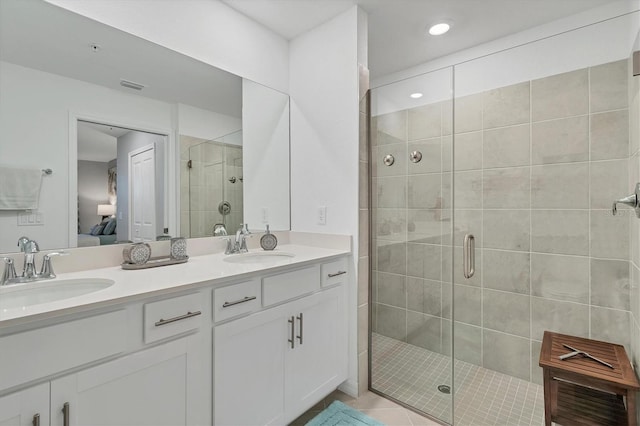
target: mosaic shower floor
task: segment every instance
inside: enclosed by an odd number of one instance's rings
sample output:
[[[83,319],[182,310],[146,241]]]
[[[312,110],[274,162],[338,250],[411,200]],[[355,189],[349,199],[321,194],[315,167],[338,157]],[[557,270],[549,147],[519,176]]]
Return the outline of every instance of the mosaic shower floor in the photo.
[[[441,420],[451,423],[451,396],[440,392],[437,387],[442,384],[451,385],[451,361],[450,357],[374,333],[372,337],[372,388],[388,396],[411,406]],[[455,364],[455,426],[468,426],[501,425],[508,426],[533,425],[538,426],[544,424],[544,403],[542,386],[468,363],[456,359]]]

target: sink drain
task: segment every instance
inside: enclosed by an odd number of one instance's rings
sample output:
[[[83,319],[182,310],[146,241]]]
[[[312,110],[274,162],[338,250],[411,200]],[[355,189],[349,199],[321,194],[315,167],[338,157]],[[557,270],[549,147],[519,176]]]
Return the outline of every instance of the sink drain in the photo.
[[[449,394],[451,393],[451,389],[450,386],[446,385],[439,385],[437,388],[440,392],[445,394]]]

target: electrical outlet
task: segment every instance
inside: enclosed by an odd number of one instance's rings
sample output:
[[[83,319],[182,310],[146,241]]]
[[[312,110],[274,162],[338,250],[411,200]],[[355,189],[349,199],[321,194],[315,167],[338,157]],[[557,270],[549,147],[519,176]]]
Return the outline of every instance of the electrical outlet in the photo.
[[[261,210],[261,219],[263,224],[267,224],[269,221],[269,212],[267,207],[262,207]]]
[[[321,206],[319,207],[318,208],[317,217],[317,221],[319,225],[326,225],[326,216],[327,210],[326,206]]]
[[[18,226],[37,226],[44,225],[43,213],[36,213],[29,211],[27,212],[20,212],[17,214]]]

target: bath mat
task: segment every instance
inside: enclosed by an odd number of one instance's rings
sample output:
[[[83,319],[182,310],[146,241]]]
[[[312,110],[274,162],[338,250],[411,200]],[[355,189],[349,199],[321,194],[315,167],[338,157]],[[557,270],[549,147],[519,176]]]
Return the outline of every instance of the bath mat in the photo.
[[[385,425],[346,405],[339,401],[334,401],[330,406],[325,409],[305,425],[308,426],[385,426]]]

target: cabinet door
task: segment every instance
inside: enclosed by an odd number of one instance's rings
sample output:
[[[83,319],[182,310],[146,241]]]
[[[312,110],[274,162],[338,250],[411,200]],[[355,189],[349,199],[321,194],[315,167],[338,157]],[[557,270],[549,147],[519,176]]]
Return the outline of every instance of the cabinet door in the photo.
[[[0,397],[0,426],[49,426],[49,383],[45,383],[14,393]]]
[[[284,357],[290,336],[291,324],[287,323],[286,310],[283,306],[264,311],[215,327],[214,332],[215,371],[214,376],[215,388],[214,425],[255,425],[284,424]]]
[[[51,407],[52,425],[63,425],[64,420],[63,407],[68,403],[68,414],[71,426],[85,425],[100,426],[98,425],[139,426],[184,425],[186,421],[186,389],[187,339],[180,339],[149,349],[55,380],[51,382]]]
[[[286,390],[287,420],[293,420],[319,401],[346,379],[347,363],[347,348],[346,335],[347,325],[344,307],[344,287],[340,286],[302,299],[295,303],[296,344],[294,349],[288,349],[286,356],[287,373],[285,386]]]

